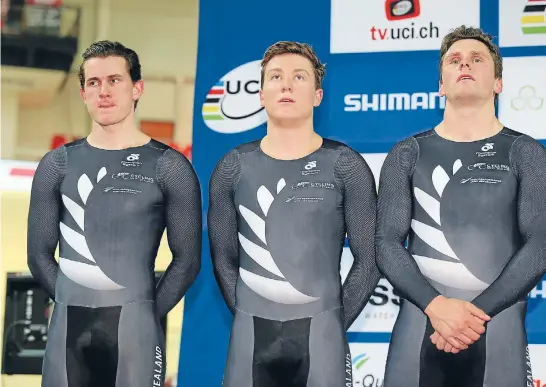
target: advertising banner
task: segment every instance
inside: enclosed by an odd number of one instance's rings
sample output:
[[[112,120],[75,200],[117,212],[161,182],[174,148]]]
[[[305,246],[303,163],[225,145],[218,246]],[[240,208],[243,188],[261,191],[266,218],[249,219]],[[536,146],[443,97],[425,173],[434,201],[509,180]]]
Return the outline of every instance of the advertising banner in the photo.
[[[274,3],[245,0],[225,3],[202,0],[200,4],[199,39],[193,125],[193,162],[203,188],[205,219],[207,208],[209,178],[214,166],[223,155],[237,145],[260,138],[265,134],[266,111],[259,104],[260,59],[268,46],[280,40],[294,40],[311,44],[326,67],[323,104],[315,110],[315,126],[320,135],[343,142],[356,149],[366,159],[378,183],[381,166],[387,153],[395,143],[409,136],[432,128],[442,120],[446,100],[439,96],[439,51],[443,36],[460,25],[482,27],[494,37],[504,56],[503,90],[497,105],[500,120],[508,127],[528,134],[546,144],[546,35],[543,29],[545,0],[458,1],[434,0],[332,0],[328,2],[303,1],[297,4],[283,0]],[[202,271],[186,297],[178,385],[182,387],[221,387],[231,324],[231,317],[220,294],[212,272],[207,230],[205,226]],[[399,311],[399,296],[387,280],[381,279],[366,307],[347,333],[351,346],[355,386],[382,386],[390,336]],[[527,319],[530,357],[534,375],[533,387],[544,387],[546,383],[546,312],[546,284],[544,280],[530,292]],[[352,264],[351,252],[345,247],[341,264],[341,274],[343,279]]]

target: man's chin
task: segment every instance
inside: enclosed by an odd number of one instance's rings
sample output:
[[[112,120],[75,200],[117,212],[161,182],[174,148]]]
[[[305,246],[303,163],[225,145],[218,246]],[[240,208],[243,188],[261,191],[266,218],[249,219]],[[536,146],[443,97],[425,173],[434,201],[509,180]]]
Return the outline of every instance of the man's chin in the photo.
[[[94,122],[103,127],[106,127],[114,125],[119,123],[121,121],[116,118],[112,117],[104,118],[106,117],[101,117],[94,119]]]
[[[453,98],[456,101],[477,101],[485,99],[489,96],[483,94],[476,91],[465,91],[463,92],[454,93]]]
[[[276,121],[300,121],[306,120],[309,116],[309,114],[304,114],[301,112],[281,112],[277,114],[272,114],[271,113],[270,118]]]

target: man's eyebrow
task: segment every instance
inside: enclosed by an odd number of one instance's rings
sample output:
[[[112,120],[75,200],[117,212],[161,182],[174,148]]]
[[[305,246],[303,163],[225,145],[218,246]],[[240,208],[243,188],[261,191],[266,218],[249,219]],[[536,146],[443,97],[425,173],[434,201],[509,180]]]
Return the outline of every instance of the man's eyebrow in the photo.
[[[110,78],[108,79],[119,77],[124,77],[120,74],[111,74],[113,75],[109,75],[105,78]],[[91,77],[87,79],[87,81],[94,80],[98,80],[101,78],[97,77]]]
[[[308,74],[310,73],[305,69],[300,69],[298,68],[293,70],[293,73],[298,72],[306,72]],[[282,69],[278,67],[271,69],[267,71],[268,73],[274,71],[278,71],[282,72]]]
[[[470,54],[473,55],[479,55],[484,56],[485,54],[485,52],[481,51],[476,51],[472,50],[474,51],[470,51]],[[458,52],[449,53],[451,54],[446,55],[446,57],[459,56],[461,55],[461,52],[457,51]]]

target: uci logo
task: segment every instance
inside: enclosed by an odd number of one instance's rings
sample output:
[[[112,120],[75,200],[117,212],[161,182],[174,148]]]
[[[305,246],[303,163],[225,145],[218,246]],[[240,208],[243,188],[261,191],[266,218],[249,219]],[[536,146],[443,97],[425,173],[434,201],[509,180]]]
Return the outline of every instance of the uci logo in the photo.
[[[494,146],[494,143],[487,143],[480,149],[484,152],[486,152],[492,150]]]
[[[133,154],[129,155],[126,159],[128,161],[135,161],[139,160],[139,154]]]
[[[202,108],[202,113],[203,119],[208,128],[219,133],[230,134],[242,132],[253,129],[264,123],[267,119],[267,115],[265,109],[261,106],[259,97],[260,83],[261,62],[257,60],[242,65],[232,70],[225,75],[209,90]]]

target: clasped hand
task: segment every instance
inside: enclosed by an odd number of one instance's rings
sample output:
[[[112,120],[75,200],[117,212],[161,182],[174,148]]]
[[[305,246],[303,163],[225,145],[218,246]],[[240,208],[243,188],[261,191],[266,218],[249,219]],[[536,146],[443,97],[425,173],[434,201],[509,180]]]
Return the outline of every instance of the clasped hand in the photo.
[[[429,304],[425,310],[425,314],[429,317],[431,324],[435,331],[430,337],[431,341],[440,350],[456,354],[460,351],[468,348],[468,346],[476,342],[485,331],[484,324],[492,319],[480,309],[468,302],[452,298],[447,298],[443,296],[438,296]]]

